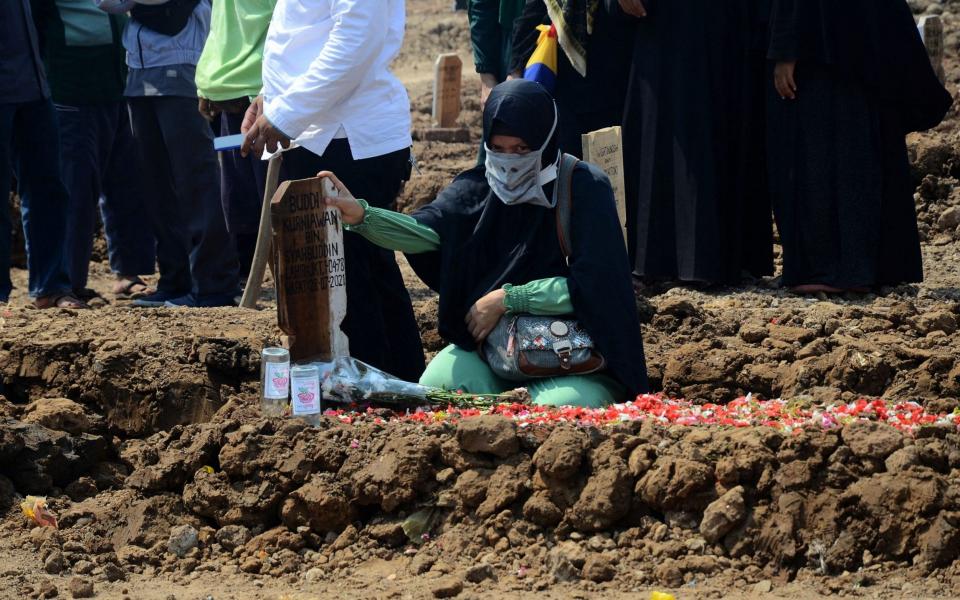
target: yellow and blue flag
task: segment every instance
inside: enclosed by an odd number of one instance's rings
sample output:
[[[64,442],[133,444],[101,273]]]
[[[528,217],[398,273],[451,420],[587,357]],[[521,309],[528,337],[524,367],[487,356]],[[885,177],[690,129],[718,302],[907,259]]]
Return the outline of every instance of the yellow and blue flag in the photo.
[[[524,79],[537,82],[544,86],[551,93],[555,90],[558,67],[558,47],[557,28],[552,25],[541,25],[537,27],[540,33],[535,49],[525,68]]]

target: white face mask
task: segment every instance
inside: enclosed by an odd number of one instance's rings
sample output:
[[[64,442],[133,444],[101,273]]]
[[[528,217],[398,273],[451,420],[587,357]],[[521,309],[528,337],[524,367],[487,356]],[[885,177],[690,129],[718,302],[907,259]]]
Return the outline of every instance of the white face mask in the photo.
[[[528,203],[549,208],[555,207],[556,198],[548,199],[541,188],[557,178],[557,163],[559,159],[559,151],[557,161],[541,170],[542,156],[554,133],[559,119],[554,105],[554,123],[542,147],[526,154],[513,154],[494,152],[485,143],[486,157],[485,165],[487,181],[493,191],[504,204],[511,205]]]

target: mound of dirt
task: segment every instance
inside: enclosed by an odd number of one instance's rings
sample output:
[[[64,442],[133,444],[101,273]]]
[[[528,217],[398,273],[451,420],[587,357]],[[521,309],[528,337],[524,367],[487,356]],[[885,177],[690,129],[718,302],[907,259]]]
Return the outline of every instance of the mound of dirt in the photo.
[[[927,428],[916,440],[880,423],[855,422],[838,431],[807,430],[791,436],[769,429],[711,430],[632,423],[605,430],[566,425],[520,429],[503,417],[489,416],[426,427],[367,416],[349,425],[328,417],[318,429],[296,420],[256,418],[255,408],[234,400],[227,403],[209,423],[178,426],[150,437],[117,442],[87,432],[70,434],[8,418],[1,426],[0,457],[33,468],[0,480],[6,506],[13,490],[51,493],[53,510],[60,511],[60,531],[30,529],[22,517],[9,533],[38,549],[40,560],[56,573],[97,574],[104,583],[134,575],[185,574],[198,570],[296,577],[329,584],[372,559],[402,562],[410,575],[438,570],[481,590],[487,580],[511,578],[530,590],[570,581],[612,582],[617,590],[642,585],[676,586],[705,577],[752,584],[776,576],[785,581],[809,571],[835,575],[860,569],[911,565],[920,573],[939,572],[960,579],[960,432]]]
[[[569,425],[519,428],[498,416],[429,425],[388,421],[374,410],[349,424],[328,417],[318,429],[293,421],[263,419],[257,407],[260,349],[280,342],[271,300],[261,312],[232,309],[135,311],[118,302],[97,311],[34,311],[16,307],[26,301],[26,272],[14,269],[14,304],[0,308],[0,560],[0,597],[209,597],[288,597],[293,589],[310,597],[514,597],[545,592],[564,597],[636,595],[652,587],[715,598],[769,593],[806,599],[832,594],[889,598],[953,595],[960,585],[960,433],[933,427],[909,437],[880,423],[856,422],[836,431],[806,430],[792,436],[770,429],[668,428],[636,421],[602,429]],[[700,402],[726,402],[744,394],[819,403],[849,402],[865,396],[921,403],[932,413],[960,408],[960,131],[955,111],[937,129],[908,137],[927,280],[863,295],[800,297],[780,289],[773,278],[729,288],[652,286],[637,297],[654,389]],[[413,147],[419,168],[397,202],[407,212],[432,200],[453,177],[476,164],[481,118],[465,13],[451,13],[449,0],[410,0],[406,42],[394,69],[409,89],[414,130],[430,128],[433,61],[440,52],[455,52],[464,60],[463,133],[444,142],[418,135]],[[910,0],[916,12],[940,13],[947,27],[946,66],[951,92],[960,84],[960,1]],[[437,298],[404,267],[428,357],[445,345],[437,333]],[[31,528],[17,504],[24,494],[46,494],[61,529]],[[90,285],[108,297],[112,278],[98,238]]]

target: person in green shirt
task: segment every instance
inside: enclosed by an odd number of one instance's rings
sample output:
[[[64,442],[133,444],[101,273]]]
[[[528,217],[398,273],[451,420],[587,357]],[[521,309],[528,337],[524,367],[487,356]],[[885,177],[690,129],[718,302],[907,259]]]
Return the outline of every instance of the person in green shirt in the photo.
[[[599,373],[532,379],[525,383],[536,405],[604,406],[648,391],[645,361],[630,272],[609,179],[596,167],[580,162],[571,179],[572,212],[569,236],[573,247],[569,262],[561,249],[556,222],[554,188],[560,154],[558,148],[557,109],[548,92],[537,83],[516,79],[494,87],[484,109],[484,139],[489,165],[463,173],[431,203],[409,216],[382,210],[354,198],[332,172],[321,172],[320,177],[330,177],[341,193],[325,201],[340,210],[347,229],[382,247],[405,252],[418,275],[440,295],[438,324],[441,336],[452,343],[433,359],[419,381],[426,386],[476,393],[501,393],[517,385],[499,378],[476,351],[504,315],[522,313],[545,316],[574,315],[594,340],[607,365]]]
[[[263,48],[276,0],[219,0],[213,3],[210,31],[197,66],[195,78],[199,100],[199,111],[211,122],[218,120],[221,136],[239,134],[244,114],[252,99],[260,93],[262,85],[262,64]],[[254,156],[244,157],[237,150],[222,152],[221,169],[221,199],[228,229],[235,241],[240,260],[242,281],[247,277],[255,247],[262,197],[266,176],[266,162]]]

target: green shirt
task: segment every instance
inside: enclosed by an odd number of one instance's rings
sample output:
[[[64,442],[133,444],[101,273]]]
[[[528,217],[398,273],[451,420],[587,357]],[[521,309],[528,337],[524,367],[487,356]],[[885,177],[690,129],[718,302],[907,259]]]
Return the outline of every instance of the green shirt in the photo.
[[[263,48],[276,0],[218,0],[213,2],[210,31],[196,70],[196,84],[199,96],[215,101],[224,101],[259,95],[262,85],[262,64]]]
[[[440,236],[431,228],[420,223],[408,215],[369,206],[365,200],[358,200],[365,210],[363,222],[357,225],[347,225],[346,229],[359,234],[369,241],[381,247],[410,254],[419,254],[438,250],[441,244]],[[504,304],[509,313],[525,313],[545,316],[566,315],[574,312],[566,277],[554,277],[532,281],[521,285],[506,284],[503,288],[506,293]]]

